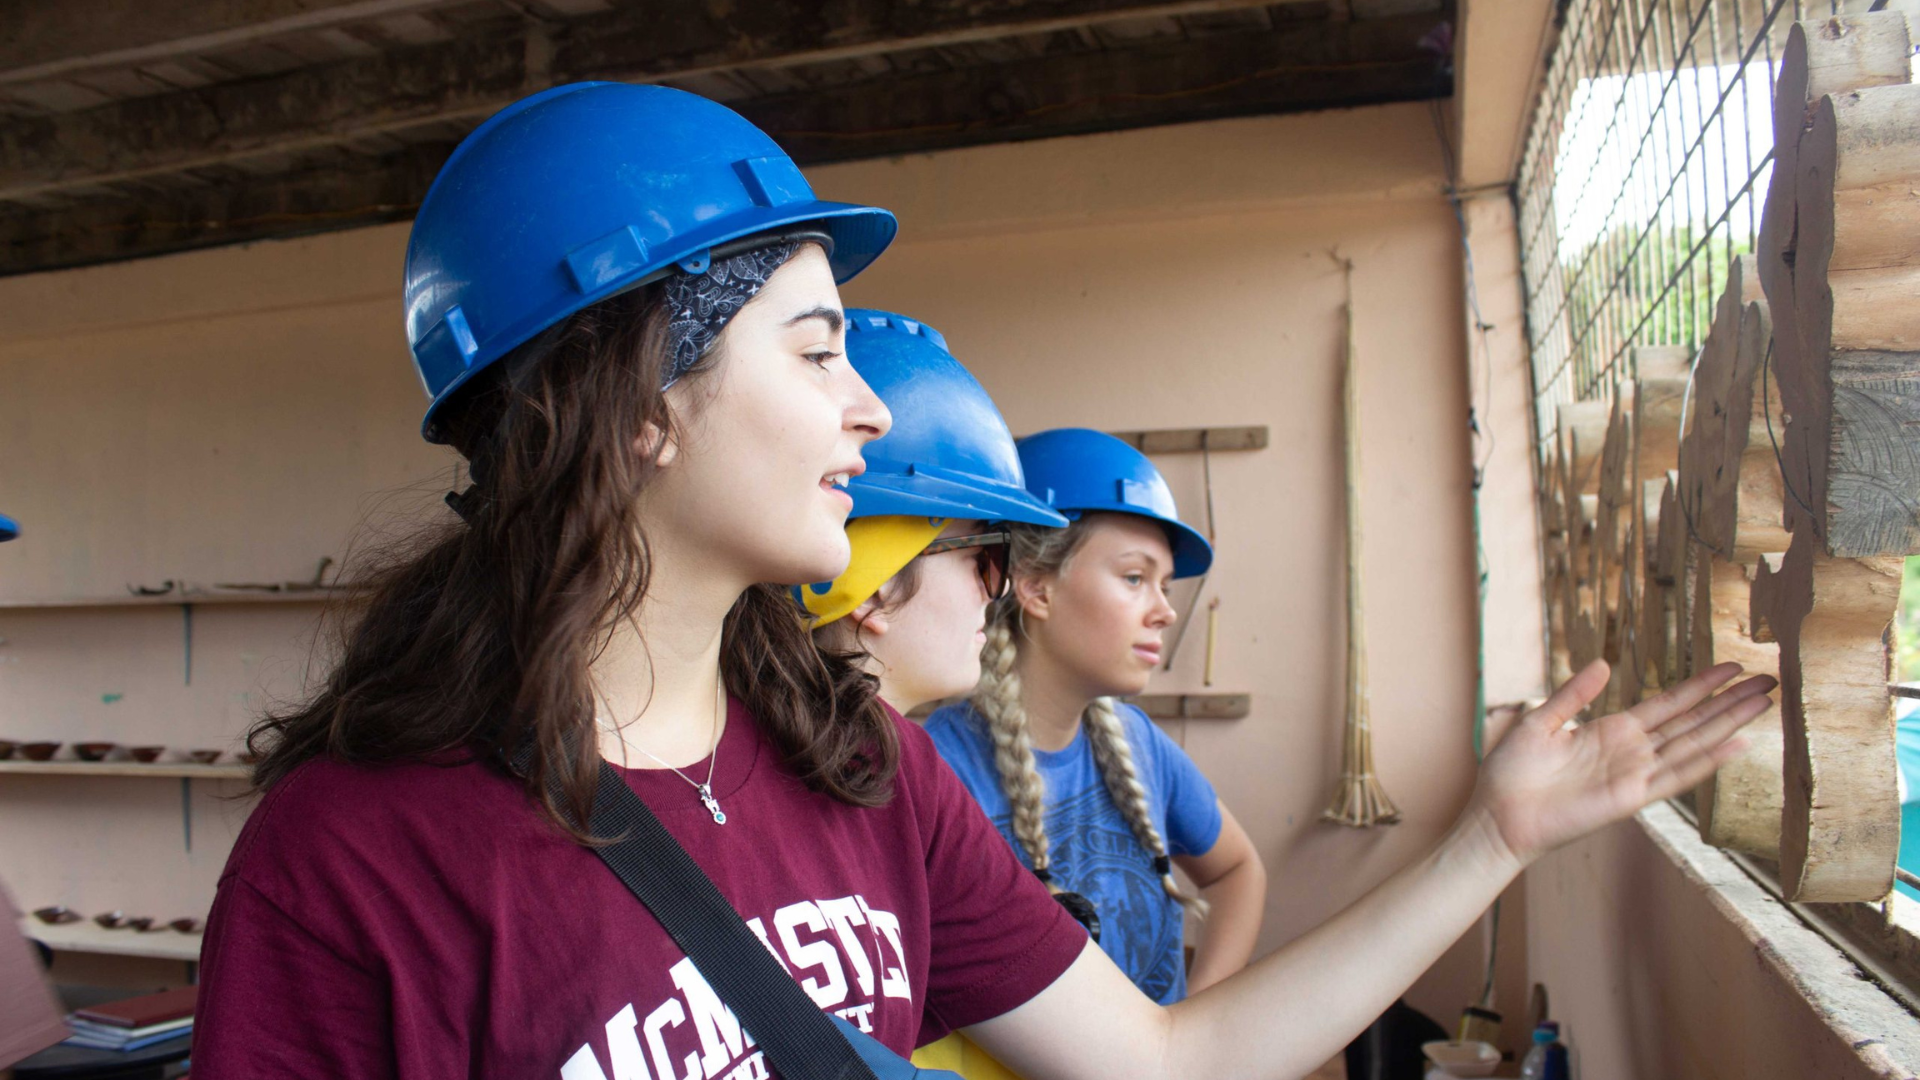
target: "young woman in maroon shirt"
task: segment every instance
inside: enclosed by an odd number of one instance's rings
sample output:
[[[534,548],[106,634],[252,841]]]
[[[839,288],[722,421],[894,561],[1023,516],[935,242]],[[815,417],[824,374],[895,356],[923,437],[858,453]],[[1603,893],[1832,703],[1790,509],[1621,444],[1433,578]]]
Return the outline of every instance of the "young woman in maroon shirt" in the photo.
[[[292,1076],[679,1080],[767,1076],[759,1051],[677,948],[574,833],[602,758],[615,764],[811,997],[903,1054],[958,1027],[1028,1078],[1298,1077],[1330,1057],[1408,986],[1538,854],[1694,785],[1737,749],[1735,731],[1767,706],[1763,679],[1711,696],[1738,671],[1724,664],[1622,714],[1565,726],[1606,684],[1604,664],[1584,670],[1513,730],[1487,760],[1467,810],[1436,848],[1326,924],[1219,985],[1167,1009],[1148,1001],[1020,865],[922,735],[883,706],[854,657],[816,651],[783,586],[834,579],[848,562],[843,483],[890,417],[846,361],[838,283],[865,265],[892,236],[890,216],[817,201],[778,148],[721,106],[659,87],[589,84],[546,91],[489,121],[454,154],[417,217],[409,258],[409,337],[433,402],[428,431],[467,458],[474,482],[449,515],[359,579],[367,591],[314,698],[256,726],[261,799],[223,872],[204,947],[194,1066],[200,1078]]]

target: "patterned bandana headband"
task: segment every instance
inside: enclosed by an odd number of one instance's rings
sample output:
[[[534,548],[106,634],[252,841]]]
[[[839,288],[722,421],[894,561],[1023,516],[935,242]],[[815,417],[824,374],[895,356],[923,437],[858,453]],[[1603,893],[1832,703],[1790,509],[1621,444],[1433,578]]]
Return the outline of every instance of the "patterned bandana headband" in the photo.
[[[819,243],[831,254],[831,242],[824,234],[811,231],[770,239],[762,246],[713,260],[705,273],[674,274],[663,281],[663,299],[671,311],[668,333],[669,356],[661,388],[670,387],[690,370],[710,350],[729,321],[766,286],[767,281],[807,242]]]
[[[779,235],[750,238],[743,244],[752,246],[714,258],[704,273],[675,273],[662,280],[663,298],[671,312],[668,334],[669,355],[662,383],[663,390],[682,378],[709,351],[729,321],[764,288],[771,276],[806,243],[817,243],[830,255],[833,245],[829,236],[813,228],[803,228]],[[480,508],[490,457],[485,439],[469,461],[469,475],[475,482],[462,493],[448,492],[446,502],[461,518],[471,523]]]

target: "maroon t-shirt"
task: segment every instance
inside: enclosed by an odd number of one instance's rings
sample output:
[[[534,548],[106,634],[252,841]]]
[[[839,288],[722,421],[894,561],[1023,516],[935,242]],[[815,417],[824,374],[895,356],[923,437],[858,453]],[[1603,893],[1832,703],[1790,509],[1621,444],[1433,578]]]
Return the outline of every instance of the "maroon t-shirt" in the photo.
[[[488,1077],[569,1080],[755,1080],[769,1070],[729,1012],[657,922],[593,853],[574,844],[541,816],[515,782],[481,763],[360,767],[314,760],[274,787],[250,817],[227,864],[206,929],[192,1063],[197,1080],[269,1077]],[[1085,933],[1024,869],[920,729],[895,717],[902,754],[892,802],[860,810],[809,790],[786,768],[740,704],[732,703],[712,786],[728,821],[718,826],[688,784],[668,770],[624,770],[626,779],[821,1008],[845,1017],[902,1055],[954,1028],[995,1017],[1028,1000],[1058,977],[1086,945]],[[685,771],[704,777],[705,760]]]

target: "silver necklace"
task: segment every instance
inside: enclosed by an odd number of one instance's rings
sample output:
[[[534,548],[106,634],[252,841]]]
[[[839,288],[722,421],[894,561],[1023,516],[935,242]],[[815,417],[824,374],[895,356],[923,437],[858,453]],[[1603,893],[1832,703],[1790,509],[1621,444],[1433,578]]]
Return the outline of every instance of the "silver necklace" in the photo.
[[[640,753],[671,771],[695,788],[702,803],[710,813],[715,824],[724,825],[728,819],[712,792],[712,781],[717,760],[718,743],[721,735],[720,706],[716,705],[713,742],[710,754],[708,774],[705,783],[696,781],[680,769],[672,765],[643,748],[630,742],[626,743]],[[722,690],[719,700],[724,703],[725,698]]]

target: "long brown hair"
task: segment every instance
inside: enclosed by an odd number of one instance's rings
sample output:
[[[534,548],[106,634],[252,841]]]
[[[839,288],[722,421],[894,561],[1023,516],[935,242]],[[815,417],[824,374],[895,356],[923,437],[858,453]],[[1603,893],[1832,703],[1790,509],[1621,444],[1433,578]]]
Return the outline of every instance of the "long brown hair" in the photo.
[[[635,498],[656,470],[652,458],[632,449],[647,424],[672,436],[672,416],[660,387],[666,354],[666,313],[655,285],[610,298],[571,317],[486,369],[443,412],[446,438],[468,459],[473,488],[450,499],[460,515],[357,560],[349,575],[360,587],[332,636],[336,664],[304,705],[260,718],[248,732],[256,789],[267,789],[316,756],[357,764],[418,760],[464,749],[499,764],[518,752],[524,786],[554,820],[583,840],[571,823],[587,821],[599,765],[590,666],[615,628],[636,614],[647,591],[652,565]],[[897,735],[877,696],[877,684],[850,656],[816,648],[784,588],[763,584],[743,593],[724,623],[721,668],[729,692],[741,699],[786,761],[811,787],[855,806],[878,805],[888,800],[897,763]],[[705,377],[711,357],[685,378]]]

